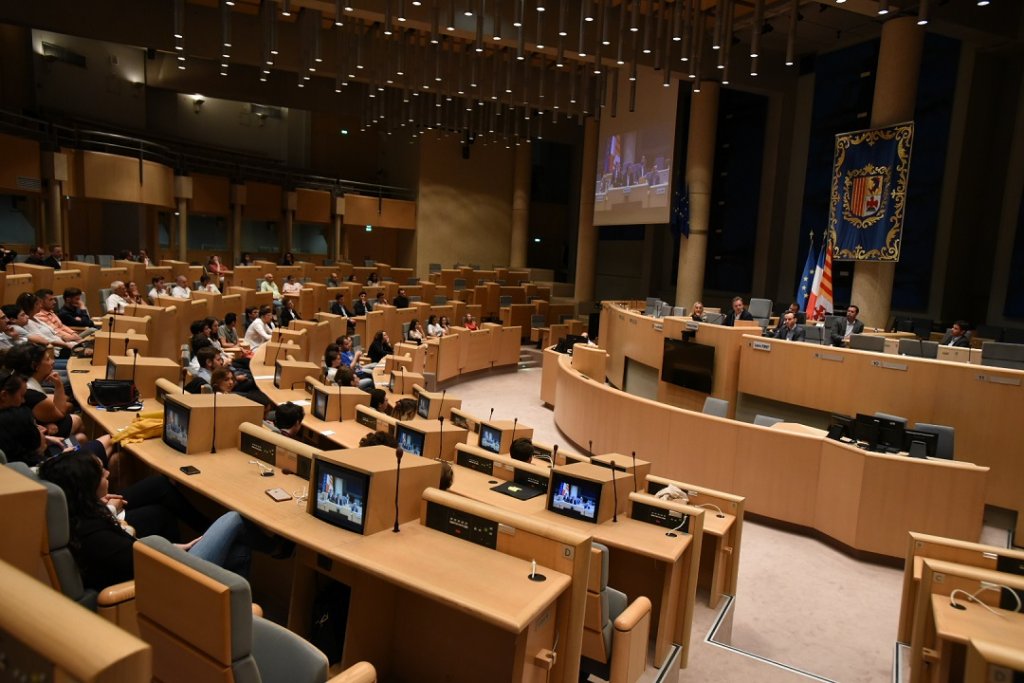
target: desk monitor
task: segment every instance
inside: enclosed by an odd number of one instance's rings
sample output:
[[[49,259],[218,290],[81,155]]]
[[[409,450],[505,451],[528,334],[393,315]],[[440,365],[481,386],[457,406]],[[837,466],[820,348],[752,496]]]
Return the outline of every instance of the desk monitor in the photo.
[[[116,366],[113,361],[111,357],[108,357],[106,364],[105,377],[106,380],[111,380],[115,379],[116,375]]]
[[[279,360],[275,365],[274,379],[273,381],[275,388],[281,389],[282,367]]]
[[[479,435],[479,446],[484,450],[497,454],[501,452],[502,430],[489,425],[481,425]]]
[[[828,430],[828,437],[837,441],[843,438],[854,438],[854,419],[849,416],[840,414],[832,414],[830,418],[830,422]]]
[[[904,434],[906,425],[904,421],[885,418],[878,418],[879,422],[879,431],[878,446],[888,452],[893,453],[897,453],[904,449]]]
[[[877,449],[880,436],[881,420],[875,416],[858,413],[855,419],[854,428],[854,437],[857,441],[862,443],[869,450],[875,450]]]
[[[571,476],[563,472],[554,471],[548,489],[548,510],[572,518],[588,522],[597,523],[597,515],[600,504],[602,485],[596,482]]]
[[[920,457],[927,457],[932,458],[936,457],[938,440],[938,435],[934,433],[921,431],[910,429],[904,429],[904,441],[901,450],[914,455],[918,448],[923,447],[924,451]],[[922,445],[918,447],[914,447],[915,442]]]
[[[456,463],[461,466],[489,475],[493,475],[494,462],[488,458],[482,457],[476,454],[457,449],[456,452]]]
[[[587,344],[588,340],[585,336],[569,334],[564,337],[560,338],[555,348],[555,351],[564,354],[572,355],[573,346],[577,343]]]
[[[420,418],[429,419],[430,413],[430,398],[424,393],[418,393],[417,413]]]
[[[313,511],[314,517],[349,531],[362,534],[365,526],[365,514],[369,496],[370,475],[343,467],[337,464],[318,459],[315,462],[314,479],[316,483],[316,497]]]
[[[422,456],[424,448],[425,434],[412,428],[408,424],[399,423],[396,427],[395,436],[399,447],[407,454],[418,456]]]
[[[452,424],[471,432],[476,433],[478,432],[480,426],[478,422],[471,423],[468,417],[464,414],[456,409],[453,408],[450,412],[450,420]]]
[[[713,386],[714,374],[715,347],[690,341],[686,341],[664,338],[661,380],[685,388],[710,394]]]
[[[327,421],[327,416],[329,400],[330,396],[327,392],[316,387],[313,387],[312,415],[320,420]]]
[[[357,423],[370,429],[376,431],[377,429],[378,418],[374,414],[357,409],[355,414]]]
[[[168,394],[164,402],[164,420],[163,441],[170,447],[182,453],[188,453],[188,438],[191,408],[178,402]]]
[[[393,373],[389,375],[388,387],[388,391],[393,394],[395,391],[395,374]]]

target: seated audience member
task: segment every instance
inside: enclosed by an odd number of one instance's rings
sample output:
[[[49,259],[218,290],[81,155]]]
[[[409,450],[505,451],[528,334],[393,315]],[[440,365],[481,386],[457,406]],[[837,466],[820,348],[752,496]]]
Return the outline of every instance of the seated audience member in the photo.
[[[358,300],[354,305],[353,309],[356,316],[364,316],[373,310],[373,304],[369,302],[367,293],[365,291],[361,291],[358,296]]]
[[[38,426],[33,416],[32,409],[23,404],[28,386],[19,374],[7,368],[0,368],[0,430],[3,434],[3,450],[8,462],[23,462],[29,466],[37,466],[47,446],[45,427]]]
[[[251,256],[248,252],[243,252],[240,257],[239,263],[236,265],[243,266],[250,266],[254,265],[253,260]]]
[[[224,324],[219,326],[218,331],[218,336],[223,348],[229,348],[238,346],[237,319],[237,314],[234,312],[225,313]]]
[[[61,359],[69,358],[74,347],[82,341],[78,337],[76,341],[66,341],[49,326],[36,318],[42,307],[42,301],[34,293],[24,292],[17,297],[16,304],[20,307],[27,317],[23,325],[31,341],[33,337],[44,339],[46,345],[59,347]]]
[[[848,340],[851,334],[861,334],[864,330],[864,326],[863,322],[857,319],[859,314],[859,307],[855,305],[851,304],[847,308],[845,318],[835,321],[835,327],[832,333],[832,344],[838,346],[842,346],[845,340]]]
[[[285,276],[285,281],[281,288],[282,295],[287,294],[297,294],[301,293],[302,285],[300,282],[296,281],[293,275],[289,274]]]
[[[703,303],[699,301],[695,301],[692,307],[691,315],[691,319],[694,321],[702,322],[706,321],[706,316],[704,312],[704,307]]]
[[[966,348],[970,347],[970,340],[968,334],[969,324],[963,320],[956,320],[953,324],[949,332],[946,333],[940,342],[941,346],[961,347]]]
[[[96,590],[131,579],[134,575],[132,546],[136,539],[120,522],[108,505],[124,501],[133,506],[130,498],[119,499],[109,494],[108,483],[109,473],[98,458],[83,450],[47,460],[40,468],[40,477],[57,485],[63,490],[67,501],[72,553],[81,573],[84,587]],[[250,550],[242,541],[245,528],[242,518],[237,512],[228,512],[203,531],[203,535],[190,543],[178,546],[192,554],[242,574],[247,574]],[[145,523],[134,521],[145,534],[154,530],[149,521],[153,516],[146,515]],[[173,526],[165,518],[160,525],[169,533],[173,531]]]
[[[247,331],[252,322],[259,317],[259,307],[247,307],[245,310],[243,333]]]
[[[463,325],[467,330],[474,331],[478,330],[478,326],[472,314],[467,313],[464,317]]]
[[[50,255],[45,259],[43,264],[56,270],[60,270],[62,266],[62,262],[64,257],[61,245],[52,245],[51,248]]]
[[[323,364],[324,368],[324,374],[325,382],[334,382],[337,371],[342,366],[340,346],[335,345],[330,345],[325,351]]]
[[[776,327],[772,329],[765,328],[763,332],[763,336],[778,337],[779,332],[785,328],[785,313],[788,312],[793,313],[796,320],[797,324],[803,324],[801,318],[806,316],[800,316],[799,308],[796,303],[791,303],[785,312],[780,315]]]
[[[281,309],[278,318],[278,322],[281,327],[286,327],[292,320],[302,320],[295,309],[295,299],[287,298],[283,300]]]
[[[338,366],[334,375],[334,383],[339,386],[350,387],[359,387],[359,381],[351,368],[344,366]]]
[[[68,398],[62,379],[55,371],[55,359],[53,350],[37,344],[27,343],[9,351],[4,359],[4,366],[20,375],[26,381],[26,390],[24,396],[24,405],[31,410],[34,418],[39,425],[45,428],[48,435],[64,438],[77,437],[81,441],[86,441],[81,417],[73,413],[74,405]],[[43,383],[50,384],[53,394],[48,394],[44,388]]]
[[[14,329],[8,318],[6,311],[8,309],[15,311],[17,307],[11,305],[0,308],[0,353],[4,353],[19,343],[24,343],[26,340],[22,338]]]
[[[447,316],[441,316],[439,320],[438,324],[441,330],[441,336],[451,334],[450,324],[449,320]]]
[[[26,264],[41,266],[46,265],[45,261],[47,257],[45,250],[42,246],[35,246],[29,253],[29,254],[25,261]]]
[[[170,289],[170,295],[175,298],[182,299],[191,299],[191,289],[189,286],[187,277],[184,275],[177,276],[175,285]]]
[[[119,280],[116,280],[110,283],[111,294],[106,298],[106,314],[124,314],[126,309],[131,303],[127,298],[127,289],[125,283]]]
[[[222,279],[224,274],[228,272],[227,268],[221,261],[218,255],[211,255],[205,268],[207,272],[219,281]]]
[[[736,320],[745,320],[752,321],[753,317],[745,306],[742,297],[737,296],[733,298],[731,303],[732,307],[732,311],[726,316],[722,324],[726,326],[734,326]]]
[[[510,446],[510,457],[518,461],[526,463],[531,463],[534,453],[532,442],[529,438],[516,438]]]
[[[135,259],[137,262],[147,266],[155,265],[149,256],[145,249],[140,249]]]
[[[208,344],[198,348],[194,355],[198,368],[193,371],[193,380],[184,388],[191,393],[200,393],[202,389],[203,385],[212,385],[212,373],[216,370],[224,367],[220,354],[212,345]]]
[[[787,311],[783,317],[783,323],[774,336],[779,339],[794,341],[803,341],[805,337],[805,332],[803,327],[797,325],[795,313]]]
[[[393,354],[393,349],[387,332],[381,330],[376,333],[372,342],[368,350],[368,355],[373,363],[379,363],[385,356]]]
[[[355,322],[351,319],[355,313],[345,306],[343,301],[344,295],[343,293],[338,293],[335,298],[335,301],[331,304],[330,312],[335,315],[339,315],[345,317],[347,320],[347,329],[350,335],[354,331],[355,327]]]
[[[47,339],[37,334],[30,334],[25,326],[30,322],[28,316],[17,304],[8,304],[0,307],[3,314],[3,334],[0,338],[0,348],[7,348],[28,342],[39,344],[45,346],[49,343]]]
[[[157,297],[169,295],[164,276],[157,276],[152,278],[151,283],[151,289],[149,290],[148,297],[150,304],[157,304]]]
[[[36,292],[38,307],[32,318],[46,325],[56,333],[63,341],[77,344],[83,341],[83,337],[64,323],[56,311],[57,305],[57,300],[51,289],[41,289]]]
[[[294,256],[292,252],[288,251],[289,252],[285,252],[280,261],[280,265],[287,266],[291,266],[295,264],[295,260]]]
[[[83,294],[82,290],[76,287],[64,289],[63,296],[64,304],[57,313],[58,317],[62,323],[70,327],[96,330],[96,326],[93,322],[87,310],[82,304],[82,298]]]
[[[9,263],[15,262],[17,256],[17,252],[6,248],[0,245],[0,271],[6,271],[6,268]]]
[[[407,341],[414,343],[418,345],[423,343],[424,339],[424,332],[418,319],[412,319],[410,323],[409,329],[406,336]]]
[[[417,400],[410,398],[404,398],[397,401],[393,408],[392,417],[399,421],[408,421],[417,418]]]
[[[441,461],[441,472],[439,484],[439,489],[443,491],[449,490],[454,482],[454,470],[450,463],[446,461]]]
[[[255,351],[263,344],[271,340],[273,329],[272,321],[273,315],[273,311],[272,307],[268,305],[259,307],[257,319],[253,320],[247,329],[244,338],[249,343],[252,350]]]
[[[386,298],[383,291],[377,291],[376,298],[374,302],[374,307],[378,307],[381,306],[389,304]]]
[[[303,407],[289,401],[276,407],[275,414],[273,422],[264,421],[264,426],[272,431],[297,440],[305,413]]]
[[[210,384],[215,392],[224,393],[233,393],[235,386],[235,378],[233,372],[227,368],[222,367],[214,369],[211,375]]]
[[[437,322],[437,316],[432,314],[428,318],[426,330],[428,336],[433,338],[436,337],[440,337],[444,335],[444,331]]]
[[[274,280],[274,275],[271,273],[266,273],[264,279],[260,282],[259,289],[260,292],[270,292],[275,305],[280,305],[281,297],[282,296],[277,284]]]
[[[125,298],[132,304],[144,304],[148,303],[144,300],[138,285],[133,281],[129,281],[126,286],[127,294]]]
[[[366,283],[366,286],[374,286],[379,284],[379,280],[378,276],[376,272],[371,272],[368,276]]]
[[[404,288],[400,288],[398,291],[398,295],[394,298],[393,304],[396,308],[401,309],[408,308],[410,303]]]
[[[326,281],[326,287],[338,287],[340,283],[337,273],[333,273],[329,276]]]
[[[353,350],[352,338],[348,335],[344,335],[338,339],[341,356],[341,362],[342,364],[355,370],[359,368],[359,363],[362,356],[362,352],[357,350]]]
[[[394,410],[388,400],[386,392],[382,389],[375,388],[370,391],[370,407],[375,410],[390,416]]]
[[[214,294],[221,294],[220,290],[216,284],[211,281],[211,276],[205,273],[203,273],[200,277],[198,290]]]
[[[380,445],[387,446],[393,448],[397,448],[397,440],[387,432],[376,431],[368,434],[361,438],[359,443],[359,447],[364,447]]]

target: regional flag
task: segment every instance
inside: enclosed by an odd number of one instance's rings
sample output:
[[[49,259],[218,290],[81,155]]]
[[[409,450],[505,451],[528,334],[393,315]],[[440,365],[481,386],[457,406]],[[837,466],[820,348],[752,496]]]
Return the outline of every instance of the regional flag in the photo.
[[[831,246],[827,241],[822,247],[814,271],[811,289],[807,302],[805,310],[807,321],[823,320],[825,313],[833,313],[832,274],[832,261]]]

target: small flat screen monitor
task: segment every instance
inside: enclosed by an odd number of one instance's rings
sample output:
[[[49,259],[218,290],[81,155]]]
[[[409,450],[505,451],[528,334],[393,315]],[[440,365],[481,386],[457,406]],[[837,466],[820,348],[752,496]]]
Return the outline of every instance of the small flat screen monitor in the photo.
[[[903,450],[904,442],[905,422],[899,420],[895,420],[884,418],[879,418],[879,435],[878,444],[880,448],[884,448],[888,452],[897,453]]]
[[[880,419],[871,415],[861,414],[857,414],[854,425],[854,438],[859,442],[865,444],[868,449],[874,450],[878,445],[880,434]]]
[[[464,429],[470,430],[470,426],[468,420],[462,415],[452,412],[451,415],[451,423],[454,425]]]
[[[932,432],[927,432],[910,429],[904,430],[904,441],[902,450],[912,455],[916,455],[919,447],[914,447],[914,443],[919,443],[925,450],[920,454],[926,457],[936,457],[938,439],[938,435]]]
[[[425,419],[429,419],[430,403],[430,399],[426,395],[421,393],[418,398],[417,411],[418,416]]]
[[[710,394],[713,386],[714,372],[715,347],[694,342],[666,338],[664,341],[661,380],[685,388]]]
[[[329,394],[326,392],[316,388],[313,389],[313,396],[312,415],[318,419],[326,421],[329,398]]]
[[[115,379],[116,373],[116,367],[112,360],[108,357],[106,364],[105,379],[110,380]]]
[[[491,426],[485,425],[481,425],[480,429],[479,444],[480,448],[496,454],[500,452],[501,438],[502,437],[501,430]]]
[[[361,425],[369,428],[372,430],[377,430],[377,417],[374,415],[365,413],[357,410],[356,413],[356,422]]]
[[[392,373],[389,378],[388,386],[388,390],[390,393],[394,393],[395,381],[395,375],[396,374]]]
[[[190,415],[190,408],[172,400],[164,400],[164,421],[163,440],[170,447],[182,453],[187,453]]]
[[[552,476],[549,488],[548,509],[568,517],[584,521],[596,523],[602,488],[599,483],[581,479],[557,471]]]
[[[832,414],[830,419],[829,430],[829,437],[839,441],[844,437],[849,438],[853,438],[854,424],[854,419],[848,416],[839,414]]]
[[[418,456],[422,456],[424,447],[425,435],[421,432],[415,430],[403,424],[398,424],[396,428],[396,440],[400,448],[407,454]]]
[[[279,362],[275,365],[274,382],[274,386],[279,389],[281,388],[282,367]]]
[[[362,535],[364,530],[370,479],[370,475],[352,470],[321,460],[317,460],[314,475],[316,490],[316,497],[313,511],[314,517],[339,527]]]

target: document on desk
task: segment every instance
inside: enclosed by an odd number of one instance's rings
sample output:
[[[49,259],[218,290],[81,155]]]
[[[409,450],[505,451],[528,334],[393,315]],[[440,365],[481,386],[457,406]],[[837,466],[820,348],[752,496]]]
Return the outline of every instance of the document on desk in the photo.
[[[269,375],[254,375],[253,378],[255,380],[273,380],[275,375],[271,374]]]

